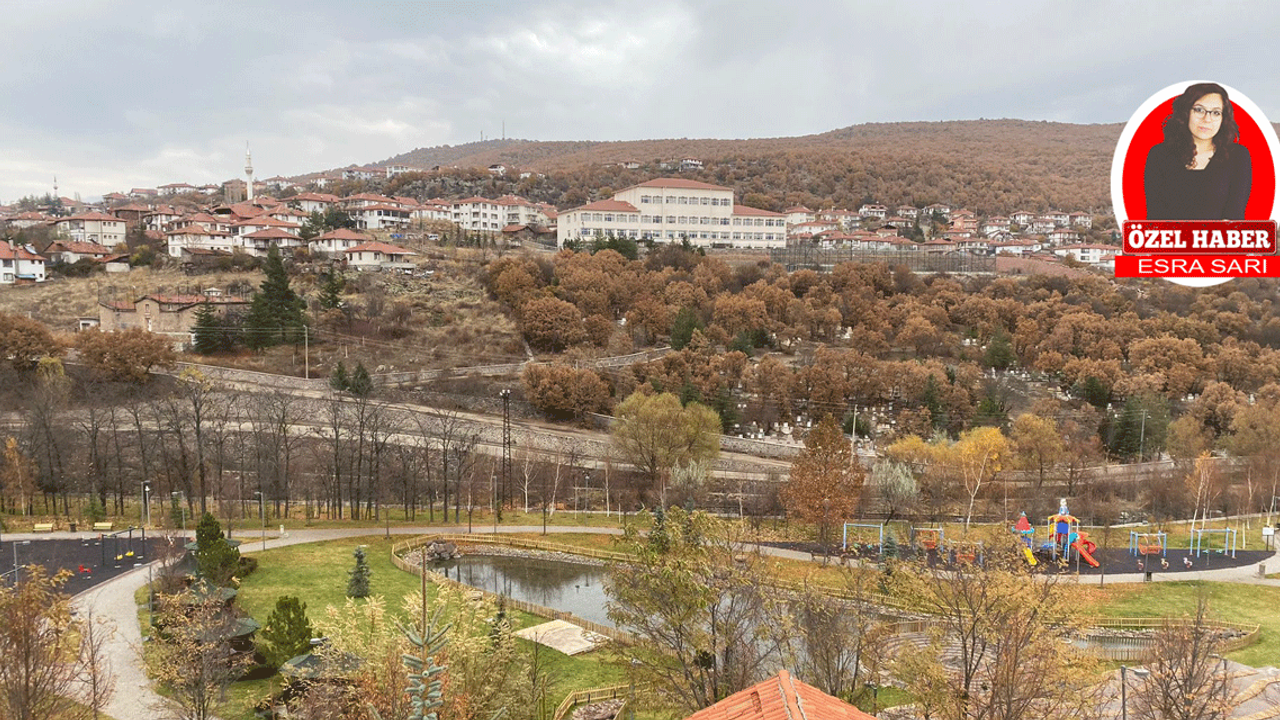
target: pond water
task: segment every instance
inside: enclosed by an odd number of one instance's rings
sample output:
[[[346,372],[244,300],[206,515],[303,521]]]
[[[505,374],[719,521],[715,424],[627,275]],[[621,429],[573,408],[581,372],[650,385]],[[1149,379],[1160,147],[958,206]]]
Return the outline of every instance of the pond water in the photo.
[[[472,587],[564,612],[604,625],[615,626],[608,618],[605,605],[607,597],[604,587],[605,567],[539,558],[475,555],[467,555],[458,560],[435,565],[432,569],[454,580]]]

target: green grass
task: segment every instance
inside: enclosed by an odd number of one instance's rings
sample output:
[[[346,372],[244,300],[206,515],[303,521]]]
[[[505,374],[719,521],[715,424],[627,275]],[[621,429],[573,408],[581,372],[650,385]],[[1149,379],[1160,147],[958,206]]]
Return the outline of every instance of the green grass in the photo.
[[[1207,593],[1211,618],[1220,620],[1260,625],[1259,641],[1253,645],[1229,654],[1230,659],[1252,666],[1274,665],[1280,657],[1280,587],[1201,581],[1184,582],[1130,583],[1109,585],[1104,588],[1091,587],[1084,594],[1089,598],[1083,600],[1090,611],[1106,617],[1174,617],[1194,614],[1200,593]]]

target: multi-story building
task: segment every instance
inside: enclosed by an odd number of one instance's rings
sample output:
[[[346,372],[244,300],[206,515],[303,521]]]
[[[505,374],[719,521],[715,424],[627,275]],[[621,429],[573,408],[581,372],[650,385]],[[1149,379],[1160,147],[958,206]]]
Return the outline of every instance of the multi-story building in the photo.
[[[785,247],[787,215],[735,204],[732,188],[676,178],[659,178],[618,191],[611,200],[603,200],[560,213],[557,219],[559,245],[571,240],[610,236],[670,242],[686,240],[697,246],[746,247],[756,248]]]
[[[46,278],[45,270],[46,260],[29,245],[19,245],[11,241],[7,242],[0,241],[0,284],[12,284],[44,282]]]
[[[77,214],[56,220],[55,228],[63,233],[67,238],[76,242],[94,243],[110,247],[126,242],[126,224],[124,220],[101,212],[92,211]]]

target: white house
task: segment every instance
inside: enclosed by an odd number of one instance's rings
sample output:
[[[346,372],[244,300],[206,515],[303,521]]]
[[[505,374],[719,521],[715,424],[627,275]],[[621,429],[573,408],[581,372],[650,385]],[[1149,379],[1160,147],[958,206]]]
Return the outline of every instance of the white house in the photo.
[[[1053,250],[1054,254],[1063,257],[1069,257],[1082,263],[1089,264],[1100,264],[1112,260],[1118,251],[1118,247],[1098,244],[1081,244],[1060,247]]]
[[[385,243],[377,242],[369,242],[343,251],[348,267],[358,270],[413,270],[414,264],[408,261],[408,257],[414,255],[412,251]]]
[[[202,224],[194,222],[167,232],[167,254],[173,258],[183,258],[184,250],[193,249],[214,250],[231,253],[236,246],[232,236],[229,232],[216,229],[209,229]]]
[[[322,251],[333,257],[337,257],[340,253],[371,241],[368,237],[362,233],[346,228],[339,228],[325,233],[309,241],[308,246],[312,251]]]
[[[0,243],[0,284],[11,284],[44,282],[46,278],[45,258],[35,252],[34,248],[29,245],[18,245],[10,241]]]
[[[45,248],[44,254],[51,263],[71,264],[85,258],[96,260],[102,260],[112,255],[112,250],[96,243],[71,241],[67,240],[56,240]]]
[[[94,243],[111,247],[125,242],[126,234],[126,223],[119,218],[102,212],[90,211],[58,219],[54,226],[72,241]]]
[[[272,246],[277,247],[284,256],[294,249],[304,246],[302,240],[295,234],[280,227],[271,227],[244,234],[238,237],[236,241],[248,254],[263,257],[267,256]]]

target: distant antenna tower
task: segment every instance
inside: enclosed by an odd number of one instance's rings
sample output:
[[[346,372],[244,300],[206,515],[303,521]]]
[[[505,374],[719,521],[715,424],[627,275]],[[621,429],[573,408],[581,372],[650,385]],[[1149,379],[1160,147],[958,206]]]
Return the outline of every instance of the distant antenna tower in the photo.
[[[250,150],[248,141],[246,141],[246,163],[245,167],[246,183],[246,195],[247,201],[252,202],[254,198],[254,191],[253,170]]]

